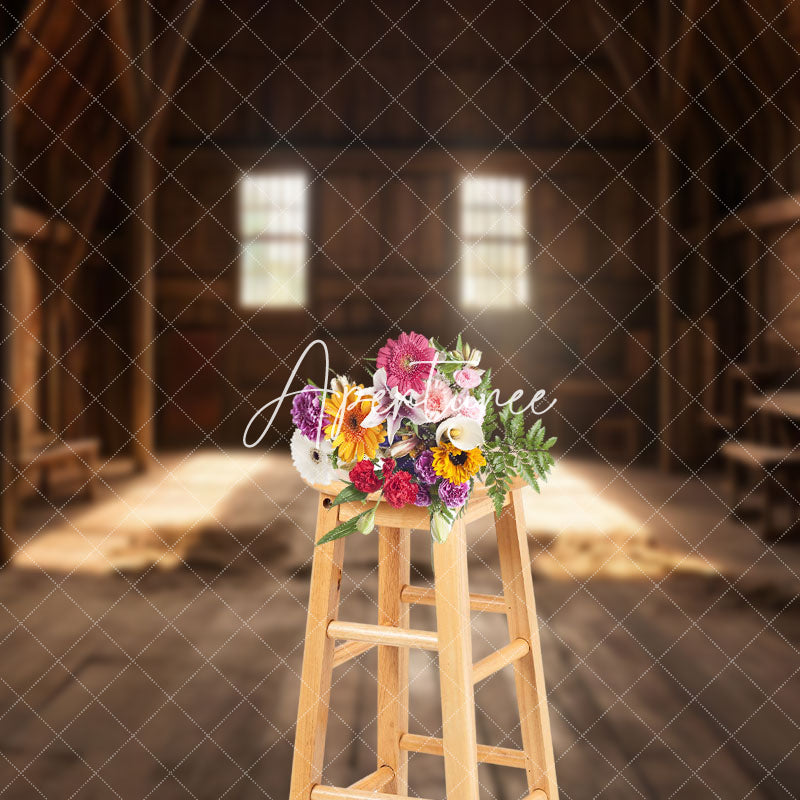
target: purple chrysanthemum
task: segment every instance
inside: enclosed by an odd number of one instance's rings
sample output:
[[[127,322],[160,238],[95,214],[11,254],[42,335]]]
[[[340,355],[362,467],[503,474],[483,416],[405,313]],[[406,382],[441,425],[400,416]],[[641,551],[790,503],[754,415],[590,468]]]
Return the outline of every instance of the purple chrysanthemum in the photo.
[[[413,504],[420,507],[427,507],[431,505],[431,498],[428,489],[418,483],[417,490],[417,496]]]
[[[452,483],[447,480],[442,480],[438,488],[439,496],[448,508],[454,509],[463,506],[467,499],[470,491],[470,486],[469,482],[459,483]]]
[[[295,395],[292,404],[291,416],[295,425],[309,440],[316,441],[318,433],[330,422],[328,415],[323,414],[321,403],[321,391],[313,386],[307,385],[299,394]],[[322,424],[320,429],[320,417],[323,417]]]
[[[428,486],[433,484],[439,479],[433,469],[433,452],[429,449],[424,451],[415,459],[414,469],[419,479]]]

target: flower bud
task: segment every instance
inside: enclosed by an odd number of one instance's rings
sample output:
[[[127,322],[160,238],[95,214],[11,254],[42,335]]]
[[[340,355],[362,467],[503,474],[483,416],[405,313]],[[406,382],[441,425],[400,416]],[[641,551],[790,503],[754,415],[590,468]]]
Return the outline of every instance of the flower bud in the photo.
[[[444,543],[447,539],[453,526],[441,515],[436,513],[431,517],[430,528],[433,539],[439,543]]]
[[[375,506],[361,516],[360,516],[356,523],[356,527],[358,531],[365,535],[369,534],[374,529],[375,521],[375,515],[377,506]]]
[[[473,368],[478,366],[480,362],[482,355],[482,351],[475,349],[471,353],[468,357],[467,366],[473,367]]]
[[[345,376],[340,376],[336,375],[331,380],[331,389],[334,394],[343,395],[347,391],[349,384],[349,379]]]
[[[399,442],[395,443],[389,450],[390,456],[394,458],[399,458],[412,452],[420,443],[419,437],[411,436],[405,438]]]

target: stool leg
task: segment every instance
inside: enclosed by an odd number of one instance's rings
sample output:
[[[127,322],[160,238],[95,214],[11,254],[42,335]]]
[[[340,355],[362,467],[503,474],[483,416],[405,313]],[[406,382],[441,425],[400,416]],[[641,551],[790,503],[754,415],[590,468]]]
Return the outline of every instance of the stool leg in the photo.
[[[377,767],[389,766],[396,775],[384,791],[391,794],[408,795],[407,753],[400,750],[399,743],[401,735],[408,732],[408,677],[409,649],[405,647],[378,646]],[[379,530],[379,568],[378,625],[409,628],[409,606],[401,602],[400,595],[402,588],[410,582],[410,530],[382,526]]]
[[[344,550],[344,537],[315,548],[312,568],[301,682],[289,800],[309,800],[312,787],[320,782],[323,765],[335,642],[327,637],[327,625],[337,617]],[[321,494],[316,527],[315,542],[338,523],[338,507],[327,509],[324,505],[325,496]]]
[[[446,542],[433,544],[436,613],[439,647],[438,653],[443,727],[443,743],[447,800],[478,800],[478,792],[476,725],[472,673],[472,656],[466,534],[463,521],[459,520],[455,524]]]
[[[558,794],[541,650],[533,589],[530,558],[520,489],[512,493],[511,504],[504,509],[501,517],[495,517],[501,573],[507,610],[509,633],[512,641],[518,637],[530,642],[529,654],[514,663],[515,679],[528,783],[531,793],[538,789],[545,792],[548,800],[557,800]]]

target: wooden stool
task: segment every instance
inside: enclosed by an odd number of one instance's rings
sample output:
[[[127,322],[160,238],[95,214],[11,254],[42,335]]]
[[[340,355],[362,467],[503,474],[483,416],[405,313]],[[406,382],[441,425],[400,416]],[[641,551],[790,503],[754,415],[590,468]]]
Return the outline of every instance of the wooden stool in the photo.
[[[290,793],[290,800],[392,800],[407,797],[407,752],[420,752],[444,756],[447,800],[479,800],[478,761],[526,769],[529,793],[527,800],[556,800],[558,793],[521,491],[517,487],[508,495],[502,515],[495,519],[504,597],[468,593],[466,523],[495,512],[482,487],[476,487],[465,515],[457,521],[446,543],[433,545],[434,590],[410,585],[410,529],[428,529],[428,509],[412,507],[395,510],[382,501],[375,516],[379,534],[379,588],[377,625],[337,620],[345,537],[317,547],[314,553]],[[321,785],[332,669],[378,645],[377,770],[346,788]],[[524,750],[477,744],[473,684],[513,663]],[[408,732],[408,650],[410,646],[438,652],[443,726],[442,739]],[[472,658],[470,609],[507,615],[510,643],[473,665]],[[360,502],[331,506],[336,490],[326,486],[320,495],[315,542],[338,524],[365,510]],[[437,632],[409,629],[409,606],[416,603],[436,606]]]

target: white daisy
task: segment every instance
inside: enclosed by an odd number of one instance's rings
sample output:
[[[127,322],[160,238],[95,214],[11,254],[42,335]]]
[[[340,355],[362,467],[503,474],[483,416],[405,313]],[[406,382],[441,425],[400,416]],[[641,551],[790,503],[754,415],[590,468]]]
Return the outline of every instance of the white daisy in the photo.
[[[305,437],[300,430],[296,429],[291,439],[290,449],[293,463],[303,479],[311,484],[324,485],[331,483],[336,478],[330,458],[332,451],[331,443],[325,440],[321,441],[319,447],[312,441]]]

